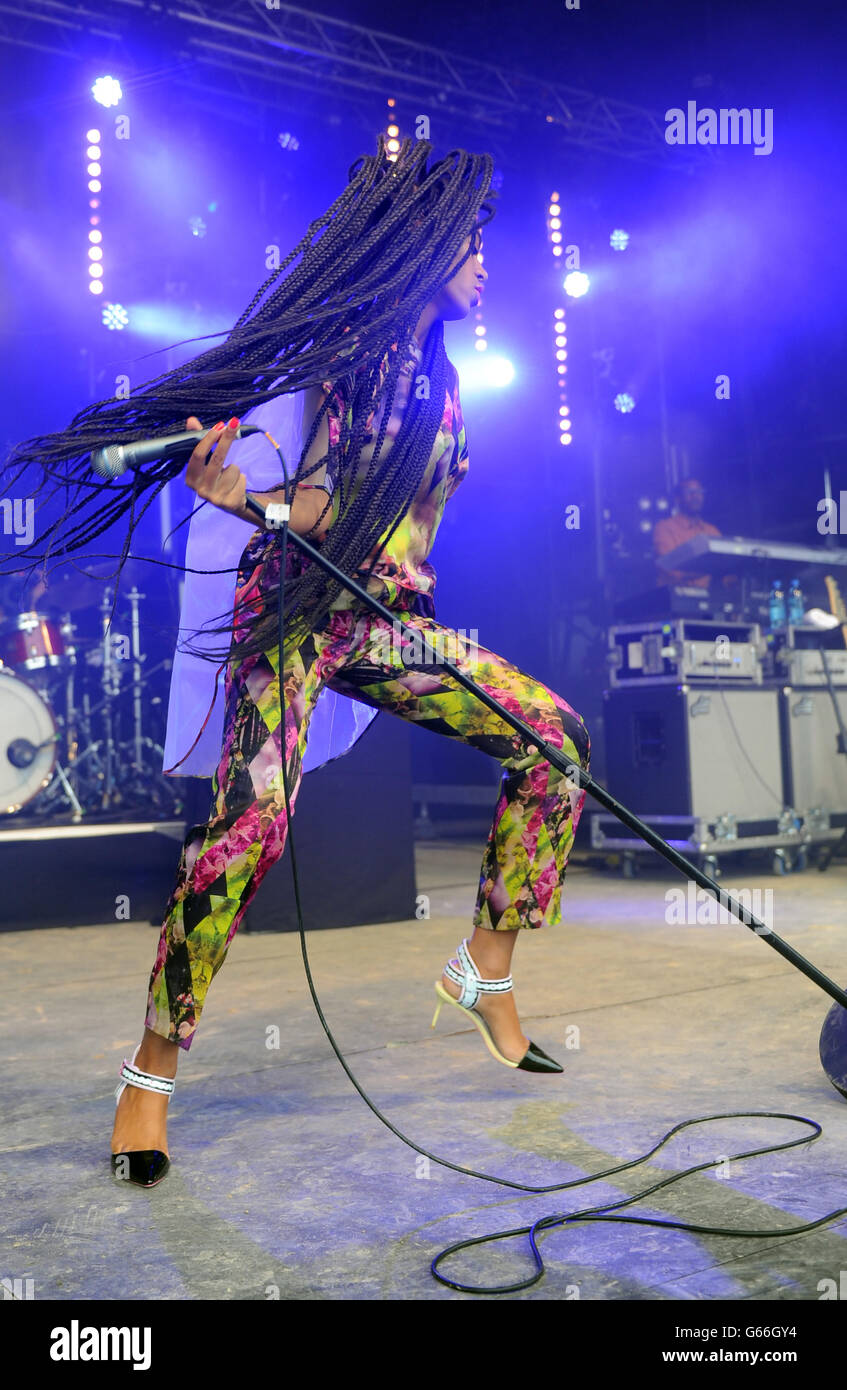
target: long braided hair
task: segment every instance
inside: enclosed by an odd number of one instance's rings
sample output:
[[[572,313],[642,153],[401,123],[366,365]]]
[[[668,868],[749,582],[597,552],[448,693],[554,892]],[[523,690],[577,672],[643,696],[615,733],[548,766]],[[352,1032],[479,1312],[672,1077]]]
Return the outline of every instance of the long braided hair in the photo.
[[[440,318],[427,335],[420,372],[430,380],[426,395],[411,392],[398,434],[384,459],[380,458],[401,370],[423,309],[474,251],[477,230],[493,218],[492,157],[456,149],[427,168],[433,145],[406,138],[392,161],[383,134],[378,135],[376,156],[362,156],[350,167],[347,186],[261,286],[224,341],[119,400],[105,400],[81,409],[66,429],[17,444],[5,466],[7,494],[32,465],[42,470],[36,492],[40,506],[64,493],[65,511],[15,557],[28,556],[31,570],[51,557],[89,549],[95,539],[124,517],[128,525],[117,573],[129,555],[134,529],[164,486],[184,470],[183,460],[159,460],[133,473],[128,483],[105,481],[93,473],[89,459],[93,448],[181,430],[188,415],[242,416],[251,408],[282,393],[300,391],[329,380],[343,399],[339,437],[322,460],[303,466],[332,398],[324,398],[293,473],[294,489],[330,457],[339,488],[338,516],[321,544],[322,553],[349,575],[362,566],[377,544],[388,542],[418,492],[442,418],[449,370]],[[289,637],[298,642],[322,622],[343,586],[308,561],[299,577],[286,584],[285,622]],[[239,630],[239,654],[264,650],[277,629],[277,599],[269,593],[245,636],[245,613],[234,613],[216,632]],[[382,386],[387,399],[372,457],[364,476],[357,471],[367,425]],[[451,264],[469,235],[472,245],[454,268]]]

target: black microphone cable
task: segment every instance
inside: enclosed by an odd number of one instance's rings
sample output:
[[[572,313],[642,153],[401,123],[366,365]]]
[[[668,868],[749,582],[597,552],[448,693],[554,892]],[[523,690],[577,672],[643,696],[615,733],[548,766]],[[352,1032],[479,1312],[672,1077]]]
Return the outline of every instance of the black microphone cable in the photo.
[[[529,1225],[463,1240],[441,1250],[431,1262],[430,1270],[437,1281],[459,1292],[481,1294],[510,1294],[528,1289],[541,1280],[546,1270],[538,1246],[538,1235],[549,1229],[579,1222],[602,1221],[661,1227],[700,1234],[769,1239],[808,1232],[847,1214],[847,1205],[816,1220],[795,1227],[765,1230],[715,1227],[686,1222],[612,1214],[693,1173],[716,1168],[715,1159],[683,1169],[622,1200],[580,1210],[543,1215]],[[285,505],[271,504],[278,512],[278,521],[272,512],[266,519],[279,536],[279,589],[278,639],[279,647],[280,763],[286,813],[286,825],[303,962],[311,996],[325,1034],[348,1079],[373,1113],[398,1139],[419,1154],[452,1171],[521,1192],[539,1194],[569,1189],[603,1180],[647,1162],[680,1130],[714,1121],[741,1118],[786,1120],[814,1131],[796,1139],[721,1157],[721,1164],[814,1142],[823,1134],[818,1122],[795,1114],[779,1112],[728,1112],[685,1120],[674,1126],[648,1151],[637,1158],[583,1178],[558,1183],[536,1186],[497,1177],[453,1162],[423,1149],[398,1129],[382,1114],[353,1075],[336,1043],[319,1003],[309,964],[299,887],[285,756],[284,637],[285,574],[290,508],[290,477],[282,451],[269,432],[263,431],[276,449],[283,468]],[[527,1236],[536,1271],[526,1278],[509,1284],[487,1286],[462,1283],[440,1272],[439,1265],[450,1256],[469,1247],[519,1236]],[[253,502],[253,508],[261,516],[261,505]]]

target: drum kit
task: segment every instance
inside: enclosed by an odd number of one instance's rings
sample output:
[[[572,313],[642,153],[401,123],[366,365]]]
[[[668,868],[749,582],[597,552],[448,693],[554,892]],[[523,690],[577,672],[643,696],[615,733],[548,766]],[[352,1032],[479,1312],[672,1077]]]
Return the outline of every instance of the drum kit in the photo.
[[[171,660],[164,660],[148,669],[141,641],[141,609],[146,597],[134,582],[115,613],[126,632],[117,633],[111,620],[115,591],[96,576],[72,571],[49,585],[37,609],[6,616],[0,625],[0,813],[45,816],[68,813],[74,823],[93,813],[142,811],[148,820],[180,815],[184,798],[184,779],[164,777],[162,744]]]

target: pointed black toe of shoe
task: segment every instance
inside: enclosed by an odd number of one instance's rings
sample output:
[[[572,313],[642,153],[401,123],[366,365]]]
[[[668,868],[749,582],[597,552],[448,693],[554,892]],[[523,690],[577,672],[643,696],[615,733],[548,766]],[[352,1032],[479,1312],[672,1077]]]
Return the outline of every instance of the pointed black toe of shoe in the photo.
[[[162,1180],[168,1172],[170,1165],[169,1157],[161,1150],[145,1150],[111,1155],[111,1173],[120,1180],[130,1181],[144,1187],[152,1187]]]
[[[519,1064],[519,1068],[529,1071],[559,1073],[563,1072],[563,1067],[531,1041],[529,1047],[524,1057]]]

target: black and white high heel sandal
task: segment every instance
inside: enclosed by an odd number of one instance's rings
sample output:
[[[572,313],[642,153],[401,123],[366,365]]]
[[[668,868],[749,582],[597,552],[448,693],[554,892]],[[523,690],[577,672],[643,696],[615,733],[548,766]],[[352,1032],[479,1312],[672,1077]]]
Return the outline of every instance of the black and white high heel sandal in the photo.
[[[111,1155],[111,1172],[121,1180],[128,1180],[144,1187],[151,1187],[162,1181],[171,1166],[168,1154],[156,1149],[124,1152]],[[175,1088],[175,1079],[144,1072],[133,1064],[142,1044],[138,1043],[130,1063],[124,1058],[119,1074],[121,1082],[115,1090],[116,1108],[127,1085],[133,1086],[171,1096]]]
[[[508,1067],[537,1072],[563,1072],[563,1067],[531,1041],[522,1060],[516,1062],[504,1057],[497,1047],[486,1022],[474,1007],[482,992],[501,993],[513,990],[512,975],[498,980],[486,980],[482,978],[468,951],[466,938],[457,949],[457,956],[447,964],[444,972],[451,981],[462,987],[458,1000],[445,990],[440,980],[435,983],[435,990],[439,1000],[431,1026],[435,1027],[442,1006],[446,1003],[459,1008],[470,1017],[479,1029],[489,1050],[497,1060]]]

